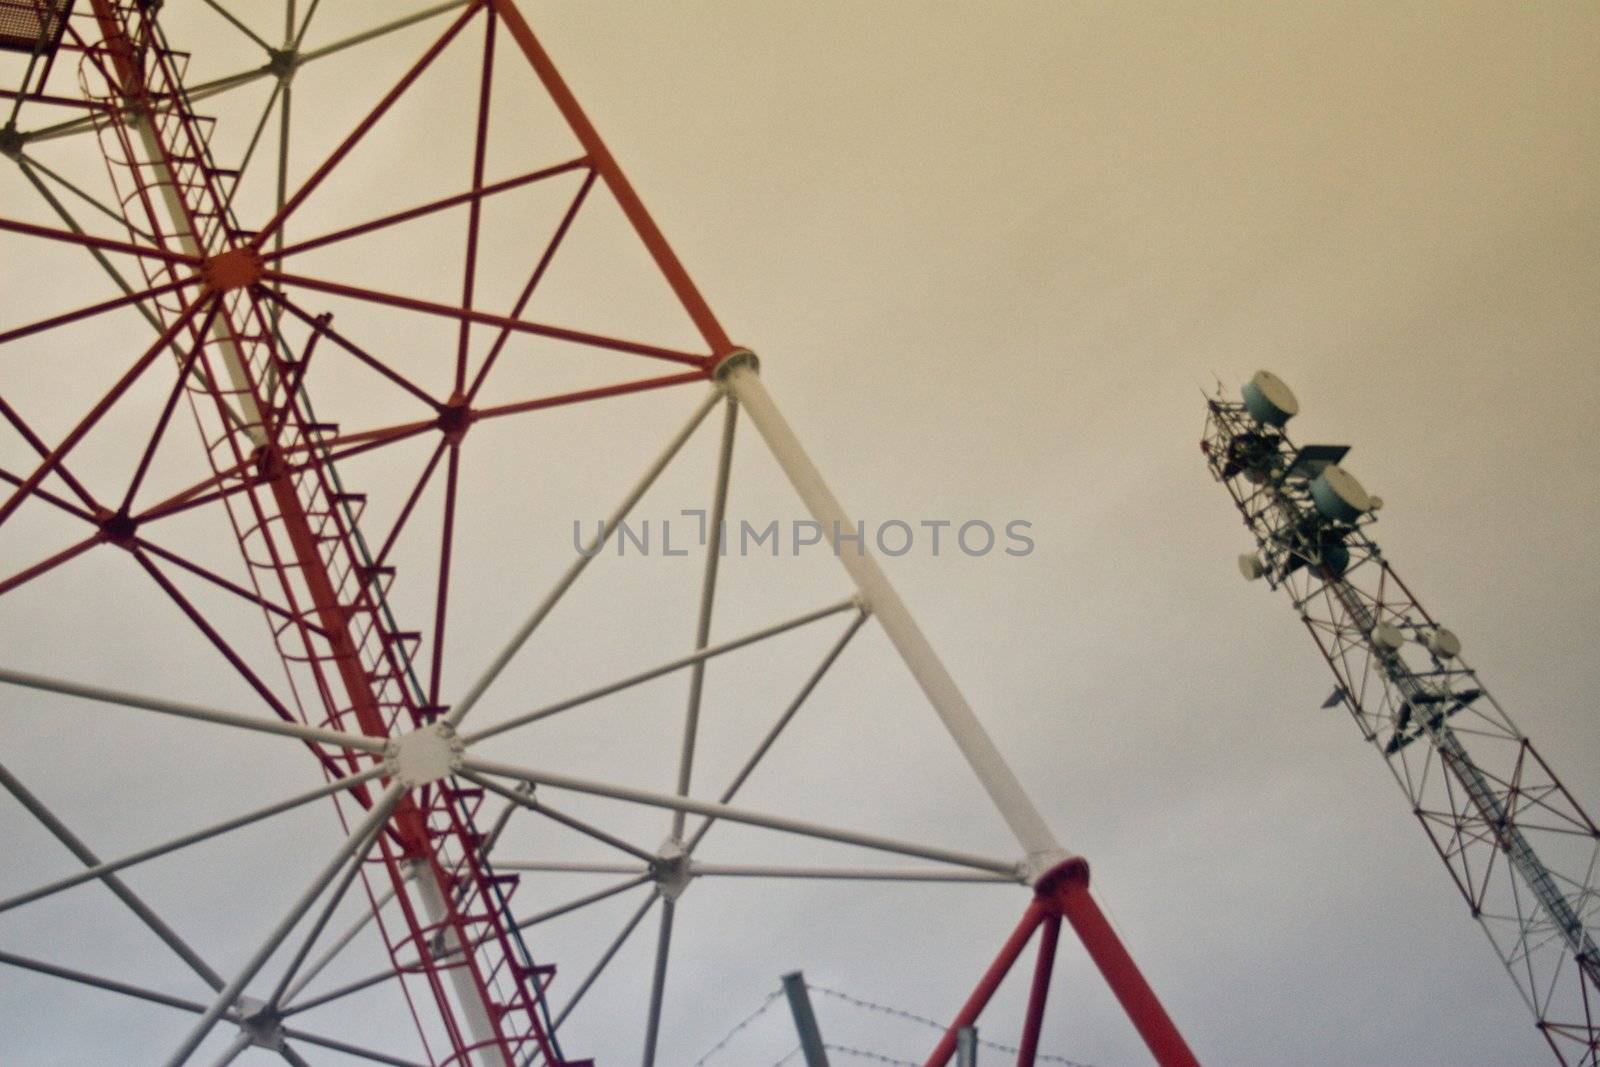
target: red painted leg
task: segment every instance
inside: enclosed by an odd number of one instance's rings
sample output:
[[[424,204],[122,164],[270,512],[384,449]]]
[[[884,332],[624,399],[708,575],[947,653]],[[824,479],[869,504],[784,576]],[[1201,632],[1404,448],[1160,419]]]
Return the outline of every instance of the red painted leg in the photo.
[[[954,1051],[959,1029],[973,1024],[1017,959],[1035,930],[1048,915],[1048,903],[1037,896],[1029,906],[1022,919],[987,970],[926,1062],[925,1067],[945,1067]]]
[[[1060,927],[1060,915],[1047,915],[1043,922],[1041,938],[1017,1061],[1017,1067],[1034,1067],[1043,1020],[1044,1010],[1053,973],[1054,960]]]
[[[1199,1067],[1197,1060],[1089,892],[1088,866],[1082,860],[1074,860],[1045,875],[1037,888],[1039,894],[1048,898],[1071,925],[1154,1057],[1160,1067]]]

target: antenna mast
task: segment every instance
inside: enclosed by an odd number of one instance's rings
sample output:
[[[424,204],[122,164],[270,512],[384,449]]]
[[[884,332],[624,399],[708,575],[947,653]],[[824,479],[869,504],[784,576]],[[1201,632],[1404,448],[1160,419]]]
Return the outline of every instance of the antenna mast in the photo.
[[[1343,704],[1392,772],[1479,924],[1483,927],[1559,1063],[1579,1067],[1600,1066],[1600,951],[1596,944],[1600,886],[1600,830],[1462,657],[1459,638],[1432,618],[1392,569],[1369,533],[1382,502],[1339,465],[1348,446],[1293,445],[1283,428],[1299,407],[1287,385],[1263,370],[1244,385],[1241,400],[1211,397],[1201,446],[1212,474],[1230,493],[1257,545],[1239,558],[1244,577],[1284,589],[1337,679],[1325,708]]]

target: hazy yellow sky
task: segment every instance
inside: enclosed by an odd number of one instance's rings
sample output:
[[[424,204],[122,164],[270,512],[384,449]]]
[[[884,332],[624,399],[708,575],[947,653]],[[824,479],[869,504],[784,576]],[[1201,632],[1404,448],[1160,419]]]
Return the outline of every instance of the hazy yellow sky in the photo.
[[[1029,520],[1037,550],[1025,558],[911,552],[886,567],[1064,843],[1091,858],[1101,898],[1204,1063],[1444,1066],[1541,1062],[1543,1044],[1382,765],[1342,713],[1316,711],[1332,680],[1284,599],[1239,580],[1232,560],[1250,544],[1196,450],[1206,391],[1270,367],[1299,393],[1298,438],[1356,445],[1347,466],[1388,503],[1375,533],[1388,556],[1581,800],[1600,805],[1600,731],[1596,724],[1600,532],[1600,11],[1594,5],[908,2],[525,3],[522,7],[731,334],[761,354],[764,379],[848,509],[866,520]],[[795,967],[822,983],[939,1018],[953,1011],[1022,905],[1019,890],[745,885],[702,881],[680,903],[661,1062],[690,1064]],[[459,693],[565,563],[572,521],[601,518],[700,394],[649,396],[474,439],[457,622],[462,659],[445,686]],[[744,801],[817,819],[1005,854],[1013,847],[881,636],[870,627]],[[116,852],[315,783],[303,754],[105,713],[0,693],[4,762]],[[244,706],[251,696],[126,559],[96,555],[45,587],[0,599],[0,664]],[[681,653],[692,639],[697,562],[598,560],[549,638],[520,661],[483,715],[506,715]],[[461,188],[474,81],[451,53],[300,216],[301,237]],[[304,834],[334,841],[324,811],[135,882],[236,963],[297,890],[272,878]],[[80,1063],[110,1047],[165,1047],[186,1023],[29,975],[0,981],[0,1031],[28,1064]],[[643,690],[506,756],[670,790],[682,681]],[[301,179],[439,29],[436,21],[301,71],[291,176]],[[0,917],[0,948],[46,955],[51,918],[84,924],[60,958],[195,995],[192,984],[87,890]],[[630,282],[643,261],[600,224],[552,279],[545,314],[648,336],[681,335]],[[710,682],[705,790],[735,765],[827,643],[820,633]],[[56,430],[143,328],[132,316],[66,348],[0,352],[0,393]],[[419,292],[459,285],[458,222],[306,260],[305,271]],[[1088,1064],[1143,1063],[1137,1041],[1076,948],[1064,956],[1046,1048]],[[825,559],[732,561],[720,638],[848,593]],[[111,294],[91,264],[10,236],[0,243],[0,326]],[[569,1051],[628,1063],[640,1043],[653,921],[573,1016]],[[515,293],[560,196],[508,197],[484,261],[488,293]],[[251,44],[200,5],[172,5],[164,18],[199,80],[261,62]],[[558,962],[563,997],[632,909],[614,901],[582,921],[536,928],[535,954]],[[71,862],[8,801],[0,804],[4,894],[72,870]],[[421,374],[454,332],[338,305],[339,322]],[[745,424],[734,466],[734,508],[755,519],[802,515]],[[509,79],[490,171],[566,157]],[[920,1060],[926,1034],[820,1004],[829,1039]],[[659,520],[709,493],[716,430],[704,430],[644,509]],[[348,429],[400,419],[405,403],[328,368],[319,394]],[[426,452],[349,465],[377,515],[391,514]],[[308,45],[370,25],[391,5],[325,0]],[[266,90],[217,98],[218,143],[241,151]],[[92,140],[38,145],[39,160],[104,183]],[[772,1063],[794,1043],[771,1015],[727,1062]],[[57,544],[44,521],[0,541],[8,574]],[[158,393],[90,452],[112,477]],[[10,163],[0,170],[0,215],[48,218]],[[752,832],[729,831],[720,859],[800,856]],[[602,883],[528,879],[518,894],[528,911]],[[589,369],[528,363],[505,387],[575,383]],[[198,522],[183,535],[219,567],[238,566],[236,549]],[[230,5],[276,42],[281,8]],[[235,611],[240,640],[267,656],[259,617]],[[524,827],[523,854],[555,856],[566,843]],[[653,849],[667,820],[652,812],[628,828]],[[993,1037],[1015,1039],[1017,1007],[998,1005]],[[397,607],[418,612],[423,576],[397,587]],[[24,445],[2,437],[0,462],[23,467]],[[433,558],[419,547],[401,570],[425,576]],[[246,203],[266,204],[270,156]]]

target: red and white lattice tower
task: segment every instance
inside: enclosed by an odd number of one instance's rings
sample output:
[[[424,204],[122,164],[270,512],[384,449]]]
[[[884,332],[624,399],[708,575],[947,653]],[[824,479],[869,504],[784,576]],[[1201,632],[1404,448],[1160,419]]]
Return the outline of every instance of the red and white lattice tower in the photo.
[[[1348,446],[1294,445],[1283,428],[1299,405],[1283,381],[1263,370],[1244,386],[1242,399],[1211,398],[1202,445],[1211,472],[1233,499],[1258,547],[1239,559],[1244,575],[1284,589],[1336,678],[1336,688],[1324,707],[1344,706],[1390,769],[1431,842],[1535,1017],[1540,1032],[1562,1064],[1593,1067],[1600,1062],[1600,829],[1461,656],[1461,642],[1417,601],[1369,535],[1382,500],[1368,494],[1340,464]]]
[[[652,908],[660,920],[640,1043],[644,1064],[655,1062],[678,899],[697,878],[723,876],[1011,883],[1027,891],[1024,917],[927,1061],[942,1065],[1036,932],[1040,943],[1017,1062],[1035,1060],[1061,920],[1075,931],[1159,1063],[1186,1066],[1195,1060],[1089,894],[1087,863],[1058,844],[767,393],[753,355],[730,340],[512,0],[447,1],[310,48],[307,25],[374,6],[286,2],[283,45],[271,46],[250,25],[262,11],[208,0],[205,6],[260,49],[256,63],[217,77],[190,76],[206,58],[172,48],[159,4],[129,0],[0,0],[0,48],[8,52],[0,149],[16,166],[0,216],[7,284],[0,334],[0,603],[9,651],[71,607],[59,584],[78,573],[119,592],[111,612],[136,631],[180,617],[208,656],[175,664],[175,684],[224,665],[253,706],[160,693],[161,667],[118,669],[116,648],[86,640],[60,657],[99,681],[57,677],[10,653],[0,667],[8,698],[0,728],[24,737],[30,701],[56,701],[61,716],[120,705],[196,731],[181,747],[197,771],[244,739],[301,750],[322,784],[108,859],[95,849],[97,830],[60,814],[48,800],[62,785],[0,767],[0,782],[80,864],[76,871],[3,895],[0,913],[21,918],[81,884],[101,882],[207,991],[195,998],[4,947],[0,963],[159,1005],[186,1021],[170,1049],[116,1047],[99,1055],[139,1062],[227,1061],[257,1047],[302,1064],[301,1049],[324,1048],[378,1063],[577,1065],[568,1015]],[[855,634],[878,627],[997,809],[1013,840],[993,854],[972,853],[732,802]],[[625,674],[529,710],[493,709],[531,636],[548,633],[558,605],[714,411],[720,426],[690,651]],[[535,472],[529,440],[503,431],[566,412],[628,438],[657,432],[625,400],[650,394],[679,409],[680,427],[509,634],[485,646],[473,624],[501,603],[463,603],[461,568],[488,554],[506,576],[537,568],[501,559],[464,504],[475,459],[499,471],[489,496],[507,496]],[[827,601],[731,637],[712,641],[736,425],[746,419],[844,567]],[[130,883],[165,857],[330,799],[344,830],[304,875],[281,853],[260,893],[279,905],[277,922],[250,928],[227,968],[178,931],[218,922],[158,912]],[[708,664],[829,619],[843,626],[724,789],[697,795],[694,774]],[[668,678],[689,680],[672,790],[574,773],[548,740],[509,750],[534,724]],[[540,305],[589,215],[610,211],[627,239],[601,252],[645,267],[682,326],[669,340],[631,340],[633,305],[598,286]],[[701,863],[695,849],[722,822],[921,860],[911,869]],[[633,890],[648,895],[577,982],[539,952],[539,924]],[[513,813],[525,811],[612,850],[609,862],[515,862],[495,851]],[[294,139],[294,85],[313,64],[340,72],[315,98],[320,119],[352,100],[362,112],[326,144]],[[607,797],[618,810],[666,812],[667,839],[655,848],[564,809],[561,797]],[[407,1051],[370,1047],[360,1026],[380,993],[411,1009]],[[564,869],[615,875],[621,882],[572,901],[538,898],[522,876]],[[471,118],[452,128],[398,115],[441,78]],[[258,122],[234,130],[204,112],[252,86],[272,88]],[[336,983],[342,959],[376,931],[386,963],[374,973]],[[341,61],[372,41],[419,43],[398,67]],[[362,161],[376,133],[397,128],[414,137],[409,154]],[[525,195],[556,204],[548,225],[493,212]],[[114,800],[126,812],[187,784],[172,775]],[[421,262],[421,287],[370,282],[399,270],[397,250]],[[252,186],[263,152],[276,130],[276,182]],[[560,457],[563,471],[581,458],[608,476],[608,454]],[[539,109],[555,132],[528,134],[521,122]],[[364,996],[360,1011],[299,1015]],[[301,176],[290,166],[291,146],[318,161]],[[244,787],[255,757],[218,779]],[[487,265],[514,253],[518,277]],[[121,598],[126,575],[140,582],[138,599]],[[339,258],[366,240],[384,251]],[[124,673],[148,685],[101,684]],[[170,754],[156,745],[124,762]]]

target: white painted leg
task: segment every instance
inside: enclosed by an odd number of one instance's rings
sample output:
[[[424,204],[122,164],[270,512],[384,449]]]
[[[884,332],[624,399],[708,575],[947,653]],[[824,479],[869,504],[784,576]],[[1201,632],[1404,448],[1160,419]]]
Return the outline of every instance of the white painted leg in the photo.
[[[718,374],[725,388],[739,401],[817,523],[943,723],[1027,854],[1030,877],[1035,877],[1068,858],[918,626],[872,555],[862,545],[839,550],[837,533],[856,528],[811,461],[759,378],[754,356],[737,352],[724,362]]]

